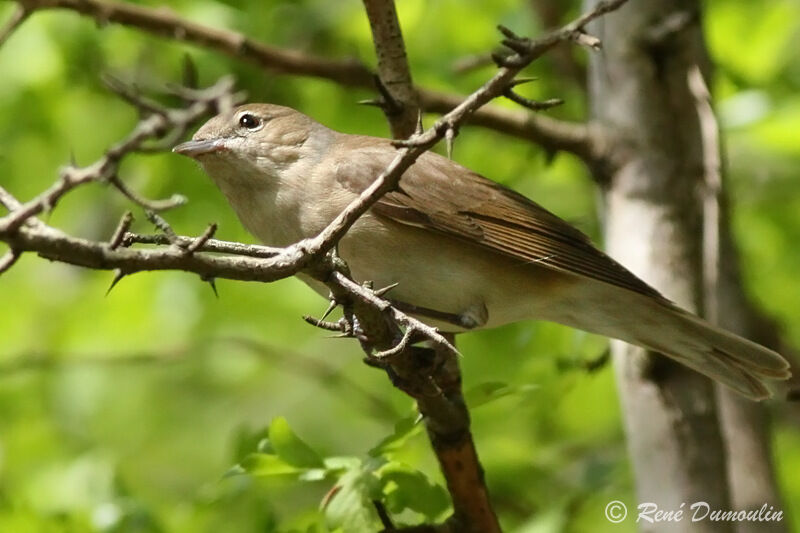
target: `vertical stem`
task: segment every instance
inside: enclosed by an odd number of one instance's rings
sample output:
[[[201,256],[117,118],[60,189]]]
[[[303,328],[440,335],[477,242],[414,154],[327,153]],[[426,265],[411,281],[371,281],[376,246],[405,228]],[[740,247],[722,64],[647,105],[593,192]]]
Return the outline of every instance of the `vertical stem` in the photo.
[[[383,110],[389,122],[393,138],[408,138],[415,132],[419,110],[419,99],[413,84],[405,47],[394,2],[393,0],[363,0],[371,29],[377,57],[380,82],[385,90]]]
[[[466,533],[500,533],[501,529],[496,515],[492,507],[481,466],[470,429],[470,416],[463,397],[460,369],[457,359],[448,353],[433,378],[442,394],[434,397],[417,397],[419,409],[425,418],[426,430],[446,481],[453,502],[454,514],[448,521],[451,530]],[[447,416],[441,416],[441,412],[448,412]],[[428,414],[440,413],[435,417]],[[451,342],[456,342],[451,335]]]

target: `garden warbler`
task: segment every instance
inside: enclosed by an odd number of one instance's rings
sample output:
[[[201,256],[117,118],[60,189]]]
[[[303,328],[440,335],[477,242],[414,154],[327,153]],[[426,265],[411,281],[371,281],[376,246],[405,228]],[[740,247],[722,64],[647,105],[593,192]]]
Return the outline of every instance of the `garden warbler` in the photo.
[[[585,235],[529,199],[442,156],[427,151],[404,173],[397,188],[377,201],[338,243],[338,251],[357,281],[372,281],[377,288],[397,284],[390,294],[393,303],[428,323],[451,332],[493,327],[526,319],[549,320],[634,344],[665,355],[756,400],[770,396],[767,381],[789,378],[789,365],[780,355],[755,343],[718,328],[681,309],[594,246]],[[317,235],[384,170],[399,151],[388,139],[339,133],[292,109],[272,104],[248,104],[208,120],[189,141],[175,147],[173,151],[196,159],[223,192],[246,229],[268,246],[285,246]],[[317,292],[328,295],[325,285],[302,276]]]

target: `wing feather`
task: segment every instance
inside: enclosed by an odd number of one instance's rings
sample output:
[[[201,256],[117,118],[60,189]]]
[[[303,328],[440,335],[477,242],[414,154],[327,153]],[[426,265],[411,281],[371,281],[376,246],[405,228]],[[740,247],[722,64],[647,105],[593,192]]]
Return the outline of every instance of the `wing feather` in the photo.
[[[422,155],[402,177],[398,189],[385,195],[372,208],[373,213],[400,223],[421,227],[460,239],[524,262],[535,263],[560,271],[593,279],[666,301],[659,293],[608,256],[594,247],[588,237],[564,221],[529,199],[501,185],[491,181],[437,154],[431,152]],[[381,173],[394,155],[387,147],[390,143],[367,137],[347,136],[346,140],[357,153],[350,153],[348,157],[335,161],[333,166],[338,183],[355,192],[360,192]]]

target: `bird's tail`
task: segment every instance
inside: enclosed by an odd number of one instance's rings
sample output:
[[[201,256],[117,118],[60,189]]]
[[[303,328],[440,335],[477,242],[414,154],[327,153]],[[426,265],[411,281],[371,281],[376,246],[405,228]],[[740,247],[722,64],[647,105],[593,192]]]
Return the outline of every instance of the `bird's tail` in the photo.
[[[719,328],[698,317],[673,306],[652,300],[649,305],[661,307],[656,315],[660,318],[656,323],[642,322],[632,329],[633,337],[630,341],[645,348],[661,353],[721,383],[754,400],[762,400],[773,396],[767,385],[770,381],[788,379],[791,375],[788,362],[776,352],[744,338]]]
[[[555,321],[625,341],[662,354],[719,382],[754,400],[762,400],[773,396],[767,385],[776,380],[784,380],[790,378],[789,363],[777,353],[765,347],[717,327],[665,301],[597,282],[593,290],[583,290],[582,297],[592,296],[591,313],[557,317]]]

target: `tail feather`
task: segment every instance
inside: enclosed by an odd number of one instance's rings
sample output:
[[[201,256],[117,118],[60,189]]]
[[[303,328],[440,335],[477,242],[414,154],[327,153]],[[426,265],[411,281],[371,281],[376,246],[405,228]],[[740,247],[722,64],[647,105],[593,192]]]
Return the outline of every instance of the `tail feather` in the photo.
[[[659,302],[650,304],[661,307],[660,320],[653,327],[635,328],[634,343],[659,352],[703,374],[732,388],[743,395],[755,400],[762,400],[773,396],[767,385],[770,381],[788,379],[791,375],[788,362],[774,351],[714,326],[707,322],[678,308],[666,306]]]
[[[770,385],[776,389],[774,381],[788,379],[791,375],[788,362],[776,352],[713,325],[667,302],[598,282],[589,290],[585,280],[567,302],[585,301],[588,296],[592,300],[577,313],[573,304],[569,313],[559,313],[551,318],[555,321],[628,342],[662,354],[713,379],[722,383],[751,399],[760,400],[771,397]]]

